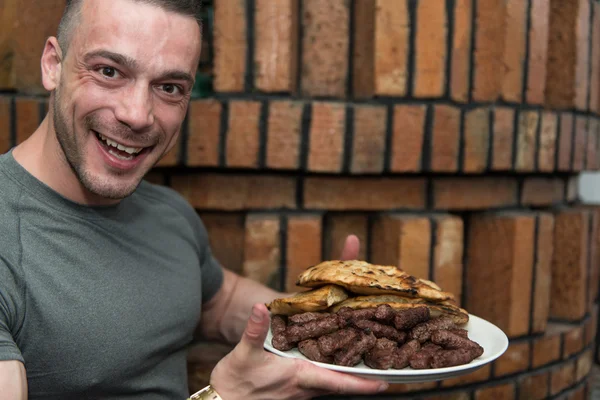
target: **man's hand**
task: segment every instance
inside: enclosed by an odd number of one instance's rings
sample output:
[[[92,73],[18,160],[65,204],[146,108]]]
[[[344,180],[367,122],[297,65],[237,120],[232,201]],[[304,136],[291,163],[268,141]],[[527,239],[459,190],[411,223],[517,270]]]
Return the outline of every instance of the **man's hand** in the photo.
[[[224,400],[283,399],[307,399],[327,394],[372,394],[385,390],[388,386],[385,382],[364,379],[318,367],[307,361],[280,357],[264,350],[263,344],[267,335],[270,321],[268,311],[263,304],[255,304],[252,310],[252,315],[249,319],[241,340],[235,348],[215,366],[211,376],[211,384]]]

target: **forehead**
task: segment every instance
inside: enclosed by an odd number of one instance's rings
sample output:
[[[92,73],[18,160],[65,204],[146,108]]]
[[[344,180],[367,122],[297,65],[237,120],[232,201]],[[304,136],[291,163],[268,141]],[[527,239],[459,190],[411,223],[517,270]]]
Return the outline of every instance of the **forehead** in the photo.
[[[136,60],[147,72],[178,69],[192,72],[197,65],[200,51],[200,28],[194,18],[165,10],[156,6],[132,0],[88,0],[83,3],[78,26],[74,30],[71,45],[75,52],[82,55],[98,50],[107,50],[125,55]]]

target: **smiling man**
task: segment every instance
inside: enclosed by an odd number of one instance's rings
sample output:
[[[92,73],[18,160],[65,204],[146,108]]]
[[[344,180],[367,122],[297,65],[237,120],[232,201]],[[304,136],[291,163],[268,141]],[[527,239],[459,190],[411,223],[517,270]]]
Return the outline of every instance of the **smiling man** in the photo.
[[[303,399],[327,393],[374,393],[386,387],[379,382],[365,380],[316,367],[311,363],[281,358],[264,351],[263,346],[270,320],[264,303],[283,295],[222,268],[210,252],[206,230],[194,210],[174,191],[142,181],[143,177],[175,144],[187,109],[201,50],[200,0],[69,0],[57,34],[46,41],[41,60],[43,85],[50,92],[49,113],[30,138],[0,157],[0,377],[0,396],[3,400],[32,399],[182,399],[187,398],[186,349],[197,336],[237,344],[215,369],[206,395],[220,394],[224,400],[277,398],[282,399]],[[348,237],[342,258],[354,258],[358,253],[358,239]]]

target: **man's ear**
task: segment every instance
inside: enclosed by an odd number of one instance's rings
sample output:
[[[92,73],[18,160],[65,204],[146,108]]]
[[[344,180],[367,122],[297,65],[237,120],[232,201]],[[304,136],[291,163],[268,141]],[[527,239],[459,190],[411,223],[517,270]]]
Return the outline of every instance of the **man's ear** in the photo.
[[[45,89],[52,92],[59,84],[62,65],[62,51],[55,37],[50,37],[46,41],[41,59],[42,82]]]

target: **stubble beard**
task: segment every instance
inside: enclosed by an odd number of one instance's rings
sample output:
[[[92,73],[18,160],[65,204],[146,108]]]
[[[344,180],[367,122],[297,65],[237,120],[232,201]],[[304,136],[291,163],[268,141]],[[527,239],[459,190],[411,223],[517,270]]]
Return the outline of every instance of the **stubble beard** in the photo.
[[[113,200],[121,200],[131,195],[138,187],[145,174],[141,174],[141,176],[132,183],[125,185],[114,182],[110,182],[110,178],[107,179],[102,177],[96,176],[87,169],[85,165],[85,155],[83,149],[76,132],[74,124],[69,124],[65,116],[66,112],[62,108],[60,88],[55,89],[55,97],[53,107],[53,123],[56,136],[64,158],[82,186],[88,191],[94,195]],[[84,122],[85,132],[91,130],[90,126],[94,126],[95,120],[94,116],[88,116]],[[113,172],[115,178],[122,174],[118,172]]]

